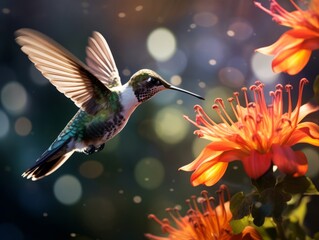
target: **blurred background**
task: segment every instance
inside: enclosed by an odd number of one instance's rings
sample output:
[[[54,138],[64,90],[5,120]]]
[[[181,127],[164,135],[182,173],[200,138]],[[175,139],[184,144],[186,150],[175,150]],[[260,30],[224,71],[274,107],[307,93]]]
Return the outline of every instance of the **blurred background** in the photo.
[[[259,79],[265,83],[267,91],[272,90],[277,83],[292,83],[296,94],[300,77],[306,77],[312,82],[305,89],[304,102],[312,97],[312,83],[318,73],[318,53],[314,52],[308,66],[299,75],[273,74],[271,70],[271,58],[254,52],[256,48],[272,44],[287,29],[272,22],[271,17],[255,7],[252,1],[244,0],[173,0],[68,0],[35,0],[31,1],[1,0],[0,5],[0,184],[1,191],[0,203],[0,239],[24,240],[29,239],[144,239],[145,232],[160,233],[160,227],[146,217],[152,212],[160,218],[167,217],[166,208],[178,206],[183,214],[188,210],[184,200],[194,194],[198,196],[204,188],[213,196],[221,183],[227,184],[231,192],[250,191],[251,183],[242,170],[242,164],[235,162],[229,167],[224,178],[214,187],[192,187],[189,181],[190,173],[180,172],[178,168],[192,161],[208,142],[197,138],[193,133],[196,128],[182,118],[185,114],[194,119],[193,105],[200,104],[214,117],[211,107],[216,96],[226,99],[243,86],[249,86]],[[51,37],[84,62],[87,40],[93,31],[99,31],[108,40],[124,84],[133,73],[142,68],[152,68],[173,84],[202,95],[206,98],[204,102],[182,93],[171,91],[162,92],[136,110],[124,130],[116,137],[107,143],[103,151],[89,156],[77,153],[55,173],[37,182],[32,182],[21,177],[22,172],[32,165],[51,143],[77,111],[77,107],[54,87],[40,74],[15,42],[14,31],[25,27],[35,29]],[[307,146],[300,146],[309,158],[309,176],[318,184],[318,149]],[[312,216],[307,216],[308,228],[314,231],[319,226],[313,226]],[[289,1],[279,1],[288,9],[293,9]],[[318,198],[313,198],[311,204],[318,204]],[[268,7],[269,1],[260,1]],[[318,216],[318,209],[311,213]]]

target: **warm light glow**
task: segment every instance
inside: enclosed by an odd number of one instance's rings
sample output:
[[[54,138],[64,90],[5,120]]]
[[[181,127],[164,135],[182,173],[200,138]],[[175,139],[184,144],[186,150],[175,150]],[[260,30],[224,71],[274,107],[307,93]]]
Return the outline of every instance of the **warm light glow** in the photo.
[[[178,86],[182,83],[182,78],[178,75],[173,75],[170,80],[170,81],[173,85]]]

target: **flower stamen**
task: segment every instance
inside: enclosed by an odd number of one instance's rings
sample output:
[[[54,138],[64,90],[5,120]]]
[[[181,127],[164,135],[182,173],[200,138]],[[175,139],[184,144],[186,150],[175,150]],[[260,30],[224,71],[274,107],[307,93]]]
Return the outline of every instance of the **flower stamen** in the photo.
[[[194,125],[198,127],[197,134],[202,137],[213,142],[202,151],[201,155],[196,159],[196,163],[184,166],[182,169],[188,171],[194,171],[192,178],[192,184],[197,185],[202,183],[209,186],[215,184],[222,176],[226,170],[229,161],[241,160],[244,165],[245,170],[250,177],[256,179],[266,172],[271,165],[283,161],[285,163],[279,163],[279,170],[285,173],[295,176],[300,176],[304,175],[304,166],[295,167],[293,174],[290,161],[294,161],[299,158],[299,153],[295,153],[290,147],[300,142],[312,144],[316,146],[319,145],[319,125],[312,123],[303,122],[300,128],[300,122],[306,115],[319,110],[319,107],[313,105],[309,103],[302,105],[302,96],[304,85],[309,81],[306,79],[300,79],[298,99],[294,110],[292,103],[292,87],[289,83],[284,87],[280,84],[277,85],[275,91],[270,91],[271,104],[267,105],[265,98],[264,85],[258,81],[248,89],[253,92],[253,101],[249,103],[247,88],[242,88],[246,107],[242,107],[239,98],[239,93],[235,92],[234,97],[228,98],[228,102],[235,115],[235,119],[230,117],[226,110],[225,104],[220,98],[216,98],[215,102],[212,107],[219,117],[222,122],[218,124],[209,118],[201,107],[196,107],[196,112],[200,119]],[[288,99],[287,101],[288,107],[286,112],[284,108],[284,88],[287,93]],[[202,164],[206,164],[205,169],[210,162],[212,167],[203,171]],[[284,158],[278,158],[283,152],[291,156]],[[302,164],[295,161],[294,165]]]

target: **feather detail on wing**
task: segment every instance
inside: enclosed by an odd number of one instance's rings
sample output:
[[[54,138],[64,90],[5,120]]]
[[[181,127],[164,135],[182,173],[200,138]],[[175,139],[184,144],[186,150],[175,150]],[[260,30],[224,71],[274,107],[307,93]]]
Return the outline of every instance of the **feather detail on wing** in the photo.
[[[69,98],[80,108],[88,113],[93,114],[102,108],[101,103],[107,102],[108,96],[111,92],[98,78],[91,73],[88,67],[60,45],[44,35],[34,30],[28,29],[21,29],[16,32],[16,42],[20,45],[23,52],[27,54],[30,60],[34,63],[36,68],[62,93]]]
[[[110,49],[106,41],[102,35],[98,32],[93,32],[93,36],[89,38],[88,45],[86,49],[87,56],[86,61],[92,73],[109,88],[120,86],[121,84],[119,73]]]

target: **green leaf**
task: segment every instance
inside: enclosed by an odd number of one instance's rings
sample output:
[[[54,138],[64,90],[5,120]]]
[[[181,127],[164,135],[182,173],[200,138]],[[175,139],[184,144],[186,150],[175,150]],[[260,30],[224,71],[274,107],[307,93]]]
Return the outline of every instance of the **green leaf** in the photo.
[[[241,219],[237,220],[232,220],[230,223],[231,226],[234,234],[237,234],[242,233],[243,229],[247,226],[250,225],[249,217],[247,216],[246,216]]]
[[[307,195],[319,195],[319,192],[316,187],[313,183],[311,179],[307,177],[307,181],[308,180],[310,184],[307,189],[305,193]]]
[[[234,194],[231,199],[230,202],[230,209],[232,213],[234,221],[235,220],[241,219],[244,217],[250,214],[251,199],[246,197],[243,192],[239,192],[235,194]]]
[[[290,221],[293,222],[297,222],[300,224],[298,225],[303,225],[304,221],[307,211],[307,205],[309,201],[310,203],[310,197],[308,196],[304,197],[303,197],[299,203],[299,204],[294,210],[290,212],[289,217]]]
[[[293,194],[300,194],[315,195],[319,195],[319,193],[315,186],[312,182],[310,178],[306,177],[307,176],[295,177],[289,176],[287,175],[282,181],[283,189],[287,192]]]
[[[306,239],[306,234],[304,230],[299,224],[298,222],[292,222],[288,220],[287,219],[284,223],[285,234],[288,238],[289,239],[298,239],[302,240]]]

